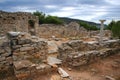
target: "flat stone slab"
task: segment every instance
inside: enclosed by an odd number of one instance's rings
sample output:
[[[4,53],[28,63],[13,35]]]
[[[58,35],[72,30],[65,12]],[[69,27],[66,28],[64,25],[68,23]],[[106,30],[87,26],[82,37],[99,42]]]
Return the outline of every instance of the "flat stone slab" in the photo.
[[[59,52],[58,51],[58,45],[53,41],[47,41],[48,45],[48,53],[50,54]]]
[[[32,64],[33,63],[28,60],[20,60],[22,61],[17,61],[13,63],[15,67],[16,70],[21,70],[19,69],[30,67]]]
[[[14,32],[10,31],[12,32],[8,32],[9,35],[13,37],[17,36],[21,33],[19,32]]]
[[[57,64],[61,64],[62,62],[63,61],[54,57],[48,57],[47,60],[48,64],[52,66],[53,65]]]
[[[69,77],[69,74],[61,68],[58,68],[58,71],[61,76],[61,77],[65,78]]]
[[[50,65],[44,64],[40,64],[36,66],[36,69],[39,70],[50,69],[52,67]]]

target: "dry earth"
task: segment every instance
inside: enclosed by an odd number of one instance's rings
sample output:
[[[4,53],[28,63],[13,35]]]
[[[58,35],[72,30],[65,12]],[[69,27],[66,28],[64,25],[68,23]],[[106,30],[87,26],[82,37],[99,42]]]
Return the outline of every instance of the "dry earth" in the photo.
[[[100,60],[94,62],[96,63],[92,63],[92,64],[79,67],[75,68],[70,68],[63,66],[61,67],[67,72],[68,72],[71,77],[72,80],[120,80],[120,54],[116,54],[116,55],[111,56],[107,58]],[[42,74],[44,75],[39,75],[34,78],[34,80],[67,80],[65,79],[61,79],[58,73],[56,72],[50,72],[52,73]]]

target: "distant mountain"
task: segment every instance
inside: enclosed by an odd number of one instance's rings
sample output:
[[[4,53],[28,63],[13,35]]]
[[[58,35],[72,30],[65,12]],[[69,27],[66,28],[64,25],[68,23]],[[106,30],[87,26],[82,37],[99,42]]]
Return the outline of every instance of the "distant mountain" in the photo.
[[[99,28],[101,25],[101,24],[93,22],[86,21],[82,20],[69,18],[65,17],[60,17],[58,18],[64,21],[64,22],[68,24],[68,23],[76,21],[74,22],[85,22],[91,25],[93,25]]]

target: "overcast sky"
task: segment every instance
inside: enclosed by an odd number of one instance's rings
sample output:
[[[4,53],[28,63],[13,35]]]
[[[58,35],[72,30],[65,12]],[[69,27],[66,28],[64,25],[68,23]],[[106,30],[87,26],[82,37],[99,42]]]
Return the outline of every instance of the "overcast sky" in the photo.
[[[67,17],[79,19],[90,21],[97,22],[99,22],[99,19],[106,19],[107,21],[106,23],[110,22],[109,21],[113,19],[118,20],[120,20],[120,0],[0,0],[0,10],[16,12],[17,11],[34,12],[37,10],[45,13],[45,14],[57,16],[62,17]]]

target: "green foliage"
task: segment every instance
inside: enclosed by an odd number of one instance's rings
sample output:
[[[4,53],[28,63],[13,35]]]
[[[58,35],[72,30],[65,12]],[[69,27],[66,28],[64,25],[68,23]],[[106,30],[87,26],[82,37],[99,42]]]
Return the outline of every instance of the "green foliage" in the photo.
[[[113,24],[111,29],[114,37],[116,37],[120,39],[120,21],[118,21]]]
[[[49,16],[51,15],[46,16],[44,13],[37,11],[33,13],[35,15],[39,17],[39,24],[49,23],[50,24],[63,24],[63,21],[61,20],[56,16]]]
[[[37,11],[33,13],[33,15],[38,16],[39,20],[39,24],[43,24],[45,21],[45,14],[42,12]]]
[[[89,23],[83,22],[79,22],[80,26],[83,26],[85,29],[90,30],[98,30],[98,28],[96,26],[88,24]]]
[[[111,24],[107,24],[109,25],[104,29],[111,30],[112,28],[112,27],[115,23],[115,21],[113,20],[109,23]]]
[[[49,23],[56,24],[62,24],[64,22],[62,21],[58,18],[59,17],[53,16],[48,15],[45,20],[45,23]]]

